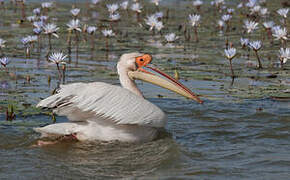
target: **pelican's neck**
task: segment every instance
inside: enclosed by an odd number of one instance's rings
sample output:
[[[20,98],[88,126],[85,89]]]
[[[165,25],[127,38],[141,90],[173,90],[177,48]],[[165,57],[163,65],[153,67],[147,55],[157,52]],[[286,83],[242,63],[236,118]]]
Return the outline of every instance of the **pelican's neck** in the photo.
[[[143,96],[142,92],[138,89],[136,84],[133,80],[129,78],[128,74],[128,70],[124,69],[118,69],[119,79],[121,84],[123,88],[127,89],[139,96],[142,97],[143,97]]]

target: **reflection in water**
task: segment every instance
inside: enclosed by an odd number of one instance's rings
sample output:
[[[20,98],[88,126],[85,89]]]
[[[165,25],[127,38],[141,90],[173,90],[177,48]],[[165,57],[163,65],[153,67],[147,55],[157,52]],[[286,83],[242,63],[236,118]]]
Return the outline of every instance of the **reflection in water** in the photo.
[[[50,168],[45,171],[55,172],[60,167],[52,165],[61,164],[61,168],[66,171],[78,173],[86,177],[95,177],[96,175],[99,177],[119,177],[141,176],[155,171],[166,162],[173,161],[178,153],[177,145],[168,134],[162,133],[161,137],[151,142],[139,144],[112,142],[64,142],[44,147],[37,147],[35,151],[41,151],[40,154],[39,159],[33,159],[41,163],[49,163]]]

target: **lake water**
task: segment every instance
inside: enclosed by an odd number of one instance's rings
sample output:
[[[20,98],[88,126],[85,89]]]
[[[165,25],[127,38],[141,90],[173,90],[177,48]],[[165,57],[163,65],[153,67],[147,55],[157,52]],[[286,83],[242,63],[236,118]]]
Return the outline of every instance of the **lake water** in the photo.
[[[2,52],[12,60],[6,68],[0,68],[0,160],[0,179],[155,179],[288,179],[290,175],[290,80],[289,61],[282,71],[277,65],[280,42],[275,40],[273,44],[267,39],[267,35],[261,24],[265,21],[272,20],[281,25],[280,17],[274,12],[281,7],[281,1],[268,1],[267,6],[272,14],[260,18],[258,29],[251,35],[244,34],[243,24],[246,8],[236,10],[231,21],[231,26],[228,32],[216,30],[217,21],[224,12],[218,12],[207,2],[201,7],[201,23],[198,29],[199,42],[195,43],[193,29],[190,28],[191,40],[186,42],[184,36],[184,25],[188,20],[188,14],[197,12],[192,6],[190,1],[164,1],[159,8],[166,14],[168,8],[168,19],[163,19],[165,26],[161,34],[149,31],[143,20],[147,15],[157,11],[151,3],[141,1],[144,7],[138,23],[135,13],[120,10],[121,22],[111,23],[107,21],[108,13],[103,2],[95,8],[82,1],[74,4],[82,10],[79,18],[83,24],[97,25],[99,29],[113,28],[117,35],[109,40],[109,49],[106,48],[106,39],[97,30],[94,51],[90,50],[92,37],[81,34],[77,59],[74,38],[72,38],[72,53],[68,59],[65,83],[100,81],[118,85],[119,83],[115,67],[120,55],[127,52],[139,51],[153,54],[153,63],[172,76],[177,69],[180,81],[200,95],[205,102],[201,105],[160,88],[146,83],[138,82],[146,98],[166,112],[168,116],[168,124],[157,139],[151,142],[136,144],[113,142],[74,142],[68,141],[43,147],[34,147],[40,135],[34,132],[32,128],[54,123],[49,112],[35,108],[36,103],[51,94],[54,89],[58,87],[58,73],[55,65],[47,61],[45,57],[48,50],[47,37],[43,35],[41,53],[37,51],[37,43],[33,47],[31,56],[26,59],[25,50],[20,40],[24,36],[33,34],[30,22],[17,23],[21,16],[19,7],[15,14],[12,4],[5,2],[5,10],[1,9],[0,36],[8,42]],[[58,39],[52,38],[52,49],[68,53],[66,24],[71,18],[69,11],[73,4],[57,2],[56,8],[48,12],[50,22],[54,22],[60,27]],[[263,46],[259,53],[265,68],[260,70],[248,65],[257,61],[253,52],[241,48],[240,41],[241,36],[263,41]],[[236,47],[239,54],[233,61],[233,67],[237,77],[232,81],[228,63],[223,54],[226,39]],[[15,109],[16,119],[6,122],[6,111],[8,104],[13,105]],[[180,37],[175,43],[166,44],[164,37],[168,32],[174,32]],[[32,15],[32,9],[41,6],[36,2],[28,2],[26,8],[27,16]],[[236,8],[238,1],[231,1],[227,7]],[[56,122],[65,122],[67,118],[56,116]],[[288,33],[290,23],[288,18]]]

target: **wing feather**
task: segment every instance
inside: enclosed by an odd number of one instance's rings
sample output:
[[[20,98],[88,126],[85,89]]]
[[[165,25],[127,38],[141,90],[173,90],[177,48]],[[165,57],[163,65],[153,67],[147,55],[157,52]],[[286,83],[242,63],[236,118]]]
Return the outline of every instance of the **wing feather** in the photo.
[[[62,85],[58,93],[39,102],[38,107],[44,107],[53,108],[57,114],[67,116],[72,121],[81,121],[92,120],[97,121],[101,119],[104,120],[112,121],[117,124],[131,124],[155,127],[164,127],[167,118],[164,112],[155,105],[144,99],[136,95],[130,91],[121,87],[99,82],[92,83],[77,83],[65,85]]]

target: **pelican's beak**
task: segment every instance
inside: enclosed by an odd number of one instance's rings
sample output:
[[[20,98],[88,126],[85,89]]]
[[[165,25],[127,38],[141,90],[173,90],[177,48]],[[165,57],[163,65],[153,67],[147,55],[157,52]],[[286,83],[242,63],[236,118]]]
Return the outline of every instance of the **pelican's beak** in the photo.
[[[131,79],[137,79],[145,81],[156,85],[172,91],[183,96],[187,98],[192,99],[200,103],[204,102],[195,94],[189,89],[178,81],[168,75],[160,70],[156,68],[150,67],[146,65],[151,62],[151,56],[149,55],[144,55],[142,59],[144,59],[144,60],[150,56],[150,62],[149,60],[141,65],[140,66],[136,58],[136,62],[138,66],[138,70],[136,71],[129,71],[128,74]],[[163,77],[158,76],[143,69],[142,67],[146,67],[157,73]]]

